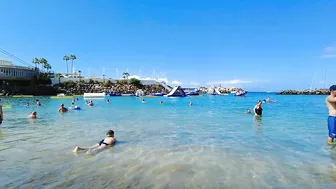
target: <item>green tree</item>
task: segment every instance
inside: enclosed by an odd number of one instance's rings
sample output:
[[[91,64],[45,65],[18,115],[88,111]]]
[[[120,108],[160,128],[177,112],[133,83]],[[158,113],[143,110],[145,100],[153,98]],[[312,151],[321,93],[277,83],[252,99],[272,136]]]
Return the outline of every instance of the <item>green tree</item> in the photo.
[[[129,81],[129,83],[136,86],[140,86],[141,85],[141,81],[140,80],[135,78],[131,78]]]
[[[37,64],[39,64],[39,59],[35,57],[36,58],[32,59],[32,63],[35,64],[35,68],[37,68]]]
[[[44,69],[48,63],[48,61],[44,58],[40,58],[39,62],[41,65],[41,67],[44,71]]]
[[[69,73],[68,70],[68,65],[67,61],[71,59],[69,57],[65,55],[63,58],[64,61],[65,59],[67,71],[67,75]]]
[[[73,69],[74,69],[73,65],[73,61],[76,60],[76,56],[74,55],[70,55],[69,59],[72,61],[71,68],[71,75],[73,73]]]
[[[129,79],[127,78],[131,75],[127,72],[123,72],[123,74],[122,74],[124,79]]]

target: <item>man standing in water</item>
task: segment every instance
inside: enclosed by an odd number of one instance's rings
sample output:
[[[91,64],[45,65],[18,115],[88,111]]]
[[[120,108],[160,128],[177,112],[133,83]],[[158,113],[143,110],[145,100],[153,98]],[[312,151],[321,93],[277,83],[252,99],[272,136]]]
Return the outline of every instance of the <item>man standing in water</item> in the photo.
[[[61,104],[59,110],[57,110],[61,113],[68,112],[68,109],[64,107],[64,104]]]
[[[329,136],[328,137],[328,143],[333,143],[336,136],[336,85],[332,85],[329,90],[330,90],[330,94],[326,99],[326,104],[329,112],[328,123]]]

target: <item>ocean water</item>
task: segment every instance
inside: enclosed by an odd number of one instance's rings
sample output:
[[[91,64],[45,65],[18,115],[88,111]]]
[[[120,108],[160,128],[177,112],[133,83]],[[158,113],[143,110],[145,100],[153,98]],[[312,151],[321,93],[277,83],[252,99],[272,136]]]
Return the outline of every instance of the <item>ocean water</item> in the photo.
[[[325,106],[325,96],[280,96],[264,93],[250,93],[245,98],[229,96],[212,96],[177,98],[146,98],[147,104],[142,104],[140,98],[130,97],[110,97],[111,104],[106,104],[105,100],[94,100],[95,106],[89,108],[81,97],[77,104],[83,109],[62,114],[57,112],[60,102],[70,106],[72,99],[51,99],[46,97],[25,98],[26,99],[2,98],[2,105],[11,105],[12,109],[3,109],[5,119],[0,127],[0,188],[165,188],[232,188],[236,189],[257,188],[336,188],[336,148],[326,145],[327,129],[327,110]],[[119,142],[115,146],[97,154],[73,153],[72,150],[77,146],[85,147],[93,145],[105,137],[105,132],[112,128]],[[247,108],[253,109],[254,104],[260,99],[265,99],[269,96],[278,103],[263,104],[264,113],[262,119],[256,119],[251,115],[244,114]],[[40,98],[42,107],[31,106],[25,107],[26,102],[33,104],[34,98]],[[38,112],[38,119],[30,120],[25,117],[34,110]],[[193,101],[193,106],[189,107],[189,101]],[[160,100],[164,101],[163,105],[158,104]]]

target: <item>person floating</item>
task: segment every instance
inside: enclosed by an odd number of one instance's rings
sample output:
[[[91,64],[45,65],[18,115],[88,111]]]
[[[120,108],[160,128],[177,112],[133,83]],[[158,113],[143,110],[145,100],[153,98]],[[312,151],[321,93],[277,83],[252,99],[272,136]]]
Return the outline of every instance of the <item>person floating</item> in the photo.
[[[328,139],[328,143],[333,143],[336,135],[336,85],[332,85],[329,89],[330,93],[331,94],[327,96],[326,101],[326,105],[328,109],[329,113],[328,120],[328,128],[329,134]]]
[[[28,116],[28,118],[35,119],[37,118],[37,113],[38,112],[34,111]]]
[[[75,148],[73,151],[73,152],[77,152],[81,150],[85,150],[89,152],[90,151],[94,151],[101,150],[113,145],[117,142],[117,140],[114,136],[114,132],[113,130],[109,130],[106,134],[106,137],[99,142],[99,143],[92,146],[93,147],[85,148],[77,146]]]
[[[192,106],[193,104],[190,100],[189,106]]]
[[[248,114],[251,114],[251,110],[249,109],[246,109],[248,110],[244,113]]]
[[[262,102],[261,101],[257,101],[259,102],[255,105],[254,110],[254,115],[257,116],[262,116],[262,112],[263,110],[261,106]]]
[[[110,100],[108,98],[107,100],[107,104],[110,104]]]
[[[160,100],[160,104],[163,104],[165,102],[161,101]]]
[[[57,110],[61,113],[68,112],[68,109],[64,107],[64,104],[61,104],[59,110]]]
[[[92,99],[88,104],[88,106],[94,106]]]
[[[145,99],[142,99],[142,102],[143,104],[146,103]]]

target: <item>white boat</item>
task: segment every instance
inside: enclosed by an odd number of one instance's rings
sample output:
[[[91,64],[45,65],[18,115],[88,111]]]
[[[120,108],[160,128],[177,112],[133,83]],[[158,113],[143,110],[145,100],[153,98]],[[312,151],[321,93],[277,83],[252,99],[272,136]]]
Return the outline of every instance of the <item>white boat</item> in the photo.
[[[84,93],[83,97],[84,95],[84,98],[97,98],[98,97],[105,98],[105,93]]]

